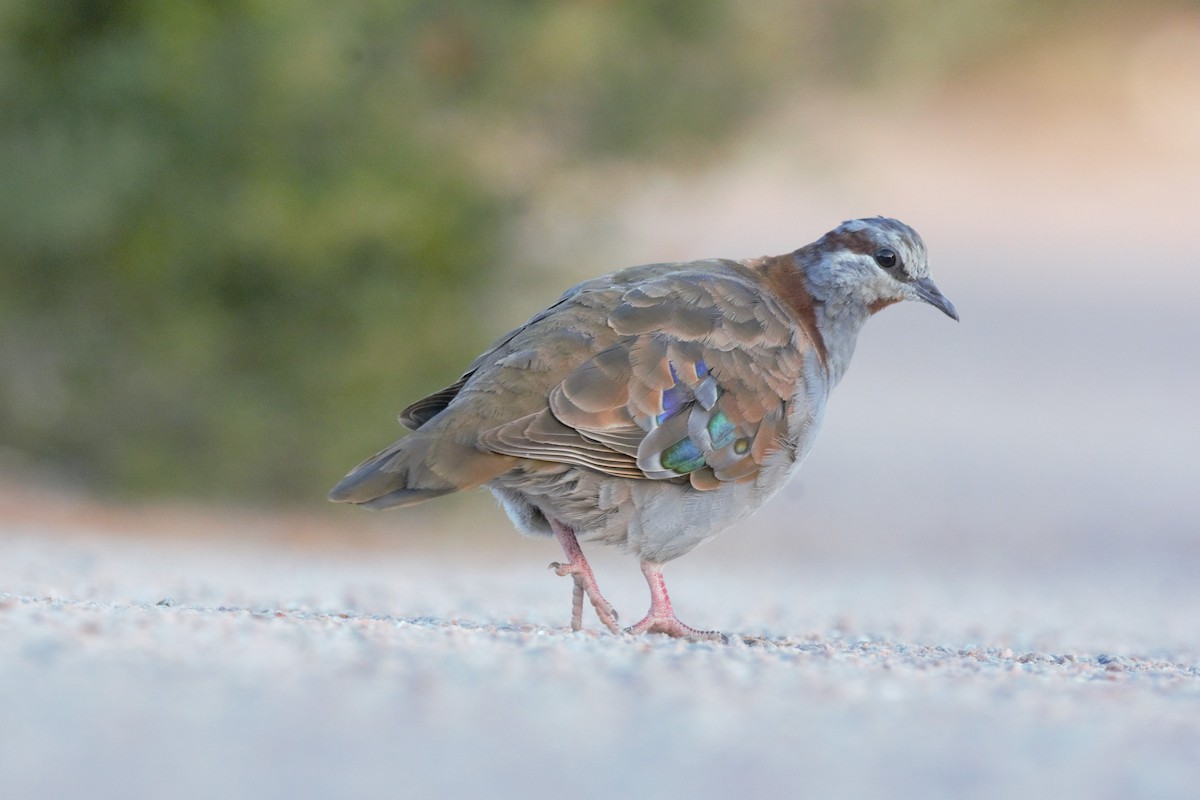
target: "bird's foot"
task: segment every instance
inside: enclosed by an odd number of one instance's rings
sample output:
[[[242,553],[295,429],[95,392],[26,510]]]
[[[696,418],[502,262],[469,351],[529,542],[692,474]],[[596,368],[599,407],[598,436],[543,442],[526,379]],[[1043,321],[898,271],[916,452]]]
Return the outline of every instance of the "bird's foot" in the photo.
[[[724,643],[728,642],[727,634],[714,630],[698,630],[683,623],[673,614],[667,615],[657,614],[653,611],[637,623],[625,629],[627,634],[660,633],[676,638],[683,638],[698,641],[718,641]]]
[[[665,634],[672,637],[696,640],[708,640],[728,642],[728,637],[719,631],[711,630],[697,630],[681,622],[673,610],[662,574],[662,564],[643,559],[641,567],[651,593],[651,607],[645,618],[626,629],[626,633],[639,634],[651,632]]]
[[[551,526],[568,559],[567,563],[554,562],[549,565],[560,576],[570,575],[574,581],[571,629],[577,631],[582,629],[583,597],[587,596],[603,625],[614,634],[620,633],[617,613],[613,607],[601,594],[595,577],[580,547],[574,531],[569,527],[551,519]]]
[[[571,630],[577,631],[582,629],[583,598],[586,594],[602,624],[613,633],[619,633],[618,615],[615,609],[600,593],[598,585],[590,568],[585,562],[567,563],[553,562],[548,566],[560,576],[571,576],[574,582]]]

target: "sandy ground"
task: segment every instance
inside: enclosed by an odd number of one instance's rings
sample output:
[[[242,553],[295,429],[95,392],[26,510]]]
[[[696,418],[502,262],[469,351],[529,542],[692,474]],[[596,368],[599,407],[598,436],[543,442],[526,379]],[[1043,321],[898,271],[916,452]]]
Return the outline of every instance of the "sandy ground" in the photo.
[[[997,568],[982,570],[820,559],[807,565],[770,559],[771,537],[748,548],[720,541],[669,567],[668,576],[681,618],[745,635],[726,645],[602,634],[590,614],[585,632],[568,631],[569,585],[544,568],[556,554],[551,542],[521,540],[497,513],[485,519],[487,539],[441,531],[438,543],[391,517],[399,535],[349,546],[336,530],[285,538],[297,517],[271,524],[230,514],[188,516],[103,514],[76,507],[73,513],[9,515],[0,525],[0,778],[4,798],[562,797],[801,797],[1196,797],[1200,792],[1200,595],[1186,568],[1102,569],[1032,573]],[[605,591],[630,621],[643,611],[647,599],[634,563],[619,553],[597,552],[593,560]]]

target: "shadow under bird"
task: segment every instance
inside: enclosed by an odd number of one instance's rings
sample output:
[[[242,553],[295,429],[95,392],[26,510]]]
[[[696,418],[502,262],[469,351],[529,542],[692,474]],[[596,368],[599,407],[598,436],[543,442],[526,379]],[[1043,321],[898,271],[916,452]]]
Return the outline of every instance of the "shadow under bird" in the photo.
[[[377,509],[406,506],[460,490],[484,486],[494,494],[521,533],[557,537],[568,560],[550,566],[574,581],[572,629],[581,629],[584,595],[608,630],[619,633],[616,611],[601,593],[579,541],[620,545],[638,557],[652,597],[648,614],[625,631],[695,638],[723,638],[718,632],[692,629],[675,617],[661,568],[760,507],[790,478],[815,441],[829,394],[848,368],[859,332],[869,316],[898,301],[920,299],[958,320],[956,309],[930,278],[926,245],[913,229],[894,219],[878,217],[849,221],[789,255],[740,260],[715,259],[631,267],[579,284],[523,325],[500,338],[451,385],[407,407],[399,420],[413,432],[355,467],[330,493],[330,499]]]

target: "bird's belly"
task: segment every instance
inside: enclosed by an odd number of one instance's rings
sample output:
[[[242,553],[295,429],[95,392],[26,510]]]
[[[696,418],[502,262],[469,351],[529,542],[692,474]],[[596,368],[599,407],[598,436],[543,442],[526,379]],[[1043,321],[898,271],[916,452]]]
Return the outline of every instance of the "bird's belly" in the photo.
[[[697,491],[687,482],[618,478],[574,467],[517,474],[509,473],[487,484],[519,531],[528,535],[553,535],[546,518],[551,516],[575,530],[580,540],[621,546],[639,557],[663,563],[680,556],[755,511],[777,487],[766,489],[758,482],[731,483],[710,491]]]

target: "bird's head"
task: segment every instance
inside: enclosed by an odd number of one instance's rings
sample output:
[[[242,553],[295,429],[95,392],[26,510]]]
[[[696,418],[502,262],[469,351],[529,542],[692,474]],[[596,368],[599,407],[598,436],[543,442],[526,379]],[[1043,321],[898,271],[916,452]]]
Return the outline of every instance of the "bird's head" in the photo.
[[[930,276],[926,246],[918,233],[903,223],[885,216],[847,221],[798,253],[815,288],[821,289],[827,302],[860,304],[873,313],[891,304],[905,300],[919,300],[935,306],[956,321],[960,318],[953,304],[938,288]]]

